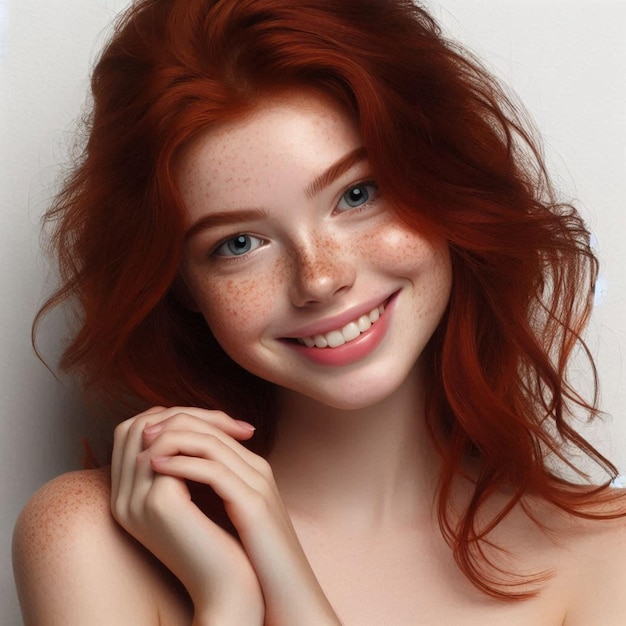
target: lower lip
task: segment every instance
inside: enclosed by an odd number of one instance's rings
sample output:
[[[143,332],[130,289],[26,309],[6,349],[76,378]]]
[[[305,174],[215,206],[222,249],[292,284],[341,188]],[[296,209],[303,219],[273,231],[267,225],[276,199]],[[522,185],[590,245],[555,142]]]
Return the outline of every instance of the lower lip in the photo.
[[[346,366],[357,362],[366,357],[376,349],[383,339],[387,331],[390,318],[394,308],[395,296],[393,296],[386,305],[385,310],[377,322],[372,325],[370,329],[362,333],[359,337],[336,348],[326,348],[308,347],[299,343],[289,342],[288,345],[298,353],[317,364],[327,366]]]

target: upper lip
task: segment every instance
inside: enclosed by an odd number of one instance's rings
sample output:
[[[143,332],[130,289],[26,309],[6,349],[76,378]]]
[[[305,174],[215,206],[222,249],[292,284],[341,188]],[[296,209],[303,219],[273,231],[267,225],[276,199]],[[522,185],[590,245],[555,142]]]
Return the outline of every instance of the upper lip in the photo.
[[[370,300],[347,309],[341,313],[329,318],[323,319],[298,328],[285,335],[284,338],[295,339],[306,337],[313,337],[316,335],[322,335],[334,330],[340,329],[349,323],[356,320],[363,315],[367,314],[375,308],[382,304],[386,304],[394,294],[390,296],[382,297],[375,297]]]

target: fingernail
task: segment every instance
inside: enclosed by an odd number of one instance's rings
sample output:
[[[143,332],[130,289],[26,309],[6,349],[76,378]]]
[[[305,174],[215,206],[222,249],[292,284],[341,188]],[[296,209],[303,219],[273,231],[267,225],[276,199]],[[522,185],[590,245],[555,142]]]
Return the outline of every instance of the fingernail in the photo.
[[[255,426],[245,421],[239,420],[234,420],[236,421],[238,425],[247,430],[252,432],[256,430]]]
[[[156,423],[158,424],[149,425],[144,428],[144,433],[147,434],[151,435],[156,434],[162,430],[163,428],[163,424],[161,423]]]

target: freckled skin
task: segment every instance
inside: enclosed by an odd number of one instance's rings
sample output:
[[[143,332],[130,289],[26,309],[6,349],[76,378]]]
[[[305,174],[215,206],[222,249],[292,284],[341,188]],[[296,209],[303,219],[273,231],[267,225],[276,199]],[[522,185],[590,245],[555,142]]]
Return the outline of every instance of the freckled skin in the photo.
[[[334,103],[315,94],[272,100],[240,120],[209,131],[197,139],[183,156],[179,178],[189,226],[206,215],[249,209],[264,210],[265,216],[244,223],[222,224],[199,232],[188,243],[182,272],[191,293],[220,344],[234,360],[260,377],[337,408],[359,408],[381,400],[399,387],[413,369],[447,305],[451,280],[450,258],[444,241],[429,241],[398,220],[386,204],[383,190],[358,209],[341,204],[343,194],[356,184],[376,178],[365,160],[356,164],[310,198],[304,192],[315,178],[351,151],[363,146],[354,122]],[[282,338],[292,337],[298,328],[328,319],[373,300],[380,304],[397,292],[392,321],[381,345],[365,359],[346,367],[321,367],[298,354]],[[224,241],[244,233],[255,237],[255,248],[235,258],[214,254]]]
[[[192,620],[192,608],[181,585],[163,566],[124,531],[112,518],[109,504],[111,493],[109,468],[65,474],[48,483],[33,496],[20,515],[13,538],[13,553],[14,571],[21,605],[24,624],[64,624],[85,623],[126,624],[130,614],[134,624],[189,624]]]

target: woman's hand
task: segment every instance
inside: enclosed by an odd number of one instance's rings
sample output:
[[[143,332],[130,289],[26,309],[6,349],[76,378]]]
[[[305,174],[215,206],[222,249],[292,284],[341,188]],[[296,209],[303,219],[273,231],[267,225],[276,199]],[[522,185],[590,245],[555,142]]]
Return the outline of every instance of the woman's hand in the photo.
[[[262,623],[274,625],[339,624],[310,567],[280,497],[269,464],[239,443],[252,435],[251,427],[220,412],[189,408],[154,408],[124,423],[117,428],[113,460],[113,511],[118,522],[166,565],[185,585],[194,603],[198,623]],[[186,480],[207,485],[221,498],[226,512],[239,537],[240,542],[213,521],[192,501]]]
[[[112,464],[112,512],[118,523],[141,543],[178,577],[191,596],[195,609],[194,625],[207,624],[264,624],[264,601],[256,574],[240,543],[200,510],[192,500],[185,478],[154,472],[152,457],[164,451],[163,442],[169,440],[174,430],[202,423],[204,436],[247,439],[254,433],[252,428],[219,412],[188,408],[167,409],[155,407],[121,424],[116,428]],[[158,437],[159,429],[167,430],[168,436],[165,440]],[[149,445],[158,439],[160,443],[153,448]]]

